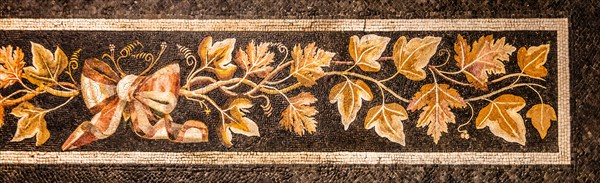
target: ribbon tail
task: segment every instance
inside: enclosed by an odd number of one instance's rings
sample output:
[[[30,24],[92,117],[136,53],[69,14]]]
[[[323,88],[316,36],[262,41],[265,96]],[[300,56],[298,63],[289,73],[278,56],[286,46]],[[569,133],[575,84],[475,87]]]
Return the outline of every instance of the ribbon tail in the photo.
[[[194,120],[189,120],[182,124],[173,123],[172,118],[168,115],[164,116],[166,117],[160,119],[155,125],[151,125],[148,123],[142,123],[132,122],[134,129],[142,129],[142,134],[138,133],[138,135],[144,138],[151,139],[167,139],[174,142],[186,143],[208,142],[208,127],[202,122]]]
[[[62,150],[69,150],[73,149],[78,148],[91,143],[99,139],[103,139],[108,137],[114,133],[118,127],[122,117],[123,111],[126,105],[126,102],[121,100],[115,100],[110,102],[107,106],[94,116],[91,121],[87,121],[82,123],[69,137],[62,146]]]

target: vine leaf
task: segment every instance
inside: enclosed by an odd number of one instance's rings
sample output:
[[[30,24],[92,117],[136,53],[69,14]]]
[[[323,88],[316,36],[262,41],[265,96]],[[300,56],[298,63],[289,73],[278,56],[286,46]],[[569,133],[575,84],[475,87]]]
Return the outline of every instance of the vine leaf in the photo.
[[[46,126],[46,122],[44,118],[46,114],[46,111],[40,108],[39,108],[28,102],[23,102],[16,107],[12,109],[11,114],[17,117],[20,117],[17,124],[17,129],[15,135],[11,141],[12,142],[18,142],[30,137],[36,136],[36,146],[40,146],[46,142],[50,138],[50,133]]]
[[[247,109],[251,108],[253,105],[249,99],[243,98],[238,98],[229,103],[229,113],[232,115],[223,119],[226,121],[220,130],[221,134],[221,138],[224,145],[228,147],[232,146],[232,133],[241,134],[247,136],[260,136],[259,130],[257,124],[249,118],[245,117],[245,113],[249,112]]]
[[[231,79],[237,69],[237,65],[231,64],[232,57],[232,53],[235,45],[236,39],[234,38],[227,39],[218,42],[212,43],[212,37],[208,36],[202,40],[198,48],[198,52],[203,66],[212,62],[215,68],[214,74],[221,80]]]
[[[280,123],[284,128],[301,136],[303,135],[305,131],[311,134],[316,131],[316,126],[317,122],[314,117],[318,112],[314,106],[309,106],[318,100],[310,93],[306,92],[302,92],[296,96],[289,98],[290,105],[282,112],[282,118]]]
[[[532,125],[533,123],[534,128],[536,128],[540,135],[541,139],[544,139],[550,126],[551,126],[551,120],[556,122],[557,118],[557,117],[553,107],[547,104],[536,104],[526,113],[526,117],[531,119]]]
[[[251,76],[255,75],[263,79],[268,74],[274,69],[272,66],[267,66],[274,61],[274,53],[268,52],[268,48],[269,44],[267,43],[260,43],[256,48],[254,41],[251,41],[247,46],[245,51],[240,48],[237,53],[234,61],[236,62],[239,67],[243,69]]]
[[[364,71],[369,72],[376,72],[381,69],[381,65],[377,61],[381,56],[390,40],[391,39],[387,37],[383,37],[372,34],[362,36],[359,40],[359,37],[355,35],[350,38],[349,49],[350,55],[355,62],[357,66]]]
[[[337,103],[338,110],[342,118],[342,123],[346,131],[349,127],[350,123],[354,121],[359,110],[362,106],[362,100],[369,101],[373,100],[373,95],[370,89],[366,83],[361,80],[346,80],[346,81],[335,85],[330,91],[329,96],[330,103]]]
[[[466,40],[459,34],[458,39],[454,46],[456,54],[454,57],[457,62],[457,65],[466,76],[467,80],[477,88],[482,90],[487,91],[488,74],[503,74],[506,72],[503,62],[508,61],[509,57],[516,49],[516,48],[509,44],[505,43],[505,38],[494,40],[492,35],[484,36],[480,37],[478,41],[473,42],[472,47],[468,45]]]
[[[422,80],[426,78],[426,74],[423,69],[428,63],[431,58],[436,52],[438,46],[441,40],[441,37],[434,37],[428,36],[424,38],[414,38],[407,42],[407,38],[405,36],[401,36],[396,42],[393,49],[393,58],[397,71],[409,79],[413,80],[418,81]]]
[[[463,108],[467,106],[464,100],[460,95],[457,90],[451,88],[446,84],[427,84],[422,86],[419,92],[417,92],[410,102],[407,108],[413,112],[422,108],[423,111],[420,115],[417,123],[417,127],[421,127],[428,126],[427,135],[432,135],[435,144],[437,144],[443,132],[448,133],[447,123],[455,123],[455,115],[451,112],[451,108]]]
[[[0,48],[0,88],[5,88],[21,80],[21,77],[25,63],[23,60],[24,55],[21,49],[17,46],[13,51],[13,47],[9,45],[10,46]]]
[[[367,113],[365,120],[365,129],[370,129],[374,127],[376,132],[379,136],[384,137],[388,139],[393,142],[398,143],[405,146],[405,135],[403,131],[403,125],[402,120],[408,119],[408,115],[405,109],[401,105],[396,103],[386,104],[376,106],[370,109]]]
[[[32,48],[32,58],[33,66],[29,66],[24,68],[25,74],[26,79],[32,83],[39,86],[48,83],[57,81],[59,76],[64,70],[68,65],[68,58],[64,52],[58,46],[53,55],[52,52],[41,45],[33,42],[31,42]]]
[[[521,47],[518,51],[517,56],[517,62],[519,67],[525,74],[536,77],[543,77],[547,76],[548,72],[544,65],[546,63],[549,50],[549,43],[544,45],[529,47],[527,50],[525,47]]]
[[[309,87],[315,84],[317,80],[323,76],[324,74],[322,67],[328,67],[335,53],[325,51],[320,49],[318,51],[315,43],[310,43],[302,50],[299,44],[295,46],[291,55],[293,59],[293,63],[290,71],[291,75],[295,77],[303,86]]]
[[[481,109],[476,119],[476,125],[477,129],[482,129],[487,126],[493,134],[509,142],[515,142],[525,146],[526,141],[526,137],[525,135],[526,131],[523,118],[518,112],[526,105],[525,100],[521,97],[510,94],[504,94],[493,100],[485,107]]]

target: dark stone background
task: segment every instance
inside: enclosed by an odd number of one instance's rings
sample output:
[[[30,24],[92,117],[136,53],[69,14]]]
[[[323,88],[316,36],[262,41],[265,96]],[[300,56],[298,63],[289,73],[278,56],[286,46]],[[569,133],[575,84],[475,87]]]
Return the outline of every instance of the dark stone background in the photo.
[[[598,49],[600,37],[596,32],[599,26],[598,2],[582,1],[512,1],[471,3],[464,1],[423,1],[414,2],[370,1],[317,2],[307,1],[261,1],[253,2],[221,1],[186,2],[154,1],[121,1],[108,3],[99,1],[79,1],[75,2],[51,1],[40,3],[33,1],[2,1],[0,9],[0,17],[37,18],[212,18],[357,18],[498,18],[568,17],[570,21],[569,40],[570,44],[572,139],[572,164],[563,166],[543,165],[496,166],[492,165],[443,165],[267,165],[190,166],[168,165],[139,166],[129,165],[1,165],[0,178],[4,182],[42,181],[63,180],[91,182],[95,180],[104,181],[124,180],[129,181],[189,181],[196,180],[266,182],[279,181],[326,181],[330,180],[371,182],[374,178],[381,181],[424,181],[428,182],[451,181],[479,182],[484,181],[514,182],[518,181],[533,182],[547,181],[552,182],[570,181],[597,182],[600,178],[598,174],[599,148],[600,144],[598,118],[599,100],[595,90],[600,82],[600,67]]]

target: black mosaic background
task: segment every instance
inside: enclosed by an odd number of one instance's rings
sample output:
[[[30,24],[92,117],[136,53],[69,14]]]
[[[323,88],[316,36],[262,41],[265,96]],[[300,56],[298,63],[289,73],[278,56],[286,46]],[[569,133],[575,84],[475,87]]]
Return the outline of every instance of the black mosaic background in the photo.
[[[281,1],[265,0],[253,2],[221,1],[180,2],[144,1],[121,1],[115,2],[93,1],[50,1],[38,2],[29,0],[19,1],[8,0],[0,3],[0,16],[6,18],[14,17],[23,18],[179,18],[200,19],[223,18],[352,18],[362,19],[383,18],[569,18],[569,50],[570,54],[572,137],[571,165],[519,165],[507,166],[485,165],[310,165],[241,165],[211,166],[157,165],[149,166],[127,165],[0,165],[2,182],[27,181],[50,181],[57,180],[82,182],[99,181],[194,181],[203,180],[225,182],[235,182],[239,181],[256,182],[306,181],[317,182],[333,180],[343,182],[355,181],[370,182],[377,180],[383,182],[409,181],[414,182],[561,182],[596,182],[600,179],[598,169],[600,137],[597,133],[600,129],[597,110],[600,106],[596,88],[600,82],[600,66],[598,48],[600,37],[597,32],[599,25],[599,2],[578,0],[564,1],[553,0],[549,1],[481,1],[477,2],[459,1],[427,1],[423,0],[398,2],[392,1],[347,1],[325,2],[301,1]]]
[[[476,130],[474,120],[467,127],[472,138],[464,141],[456,129],[461,124],[466,122],[470,116],[470,108],[453,110],[456,116],[457,124],[449,124],[449,133],[444,133],[437,145],[433,143],[432,137],[426,134],[427,128],[416,128],[416,122],[421,111],[410,113],[410,119],[404,122],[404,129],[407,139],[407,146],[405,147],[380,137],[372,130],[363,129],[364,118],[371,107],[381,104],[380,92],[375,84],[369,83],[375,97],[373,101],[366,102],[348,131],[343,130],[336,104],[330,104],[328,98],[330,88],[345,79],[335,76],[322,78],[313,88],[300,88],[287,95],[292,97],[301,91],[311,91],[319,100],[315,105],[320,112],[316,117],[318,130],[314,134],[301,137],[287,131],[280,127],[281,112],[288,106],[285,99],[279,96],[272,96],[273,116],[264,117],[258,103],[247,117],[255,120],[259,126],[261,137],[247,137],[240,135],[234,135],[233,148],[225,148],[220,142],[218,133],[219,116],[216,111],[207,117],[195,102],[186,100],[181,96],[176,109],[172,114],[175,121],[181,123],[190,119],[199,119],[209,126],[209,143],[191,143],[185,144],[173,143],[167,140],[151,140],[143,139],[134,134],[129,123],[122,123],[116,133],[109,138],[98,141],[75,151],[179,151],[183,152],[208,151],[265,151],[269,152],[288,151],[346,151],[439,152],[473,151],[484,152],[558,152],[558,126],[554,122],[546,139],[542,140],[530,121],[526,119],[527,137],[527,146],[507,142],[491,133],[488,129]],[[175,62],[180,63],[182,70],[182,81],[190,70],[174,45],[179,43],[197,51],[197,45],[204,36],[211,35],[215,41],[233,37],[236,38],[236,51],[254,39],[258,42],[280,42],[292,49],[295,44],[305,45],[311,42],[317,42],[320,48],[337,53],[333,60],[352,60],[348,53],[349,37],[353,35],[364,35],[364,32],[167,32],[82,32],[60,31],[2,31],[0,35],[3,39],[0,45],[9,45],[21,46],[26,54],[25,61],[31,62],[30,41],[42,44],[53,50],[50,46],[59,45],[68,54],[82,47],[80,66],[86,58],[99,57],[104,53],[108,53],[108,44],[114,44],[122,47],[137,39],[145,44],[145,51],[157,53],[161,42],[166,41],[170,46],[154,71],[167,64]],[[546,86],[548,90],[541,90],[544,100],[557,109],[557,75],[556,32],[549,31],[531,32],[524,31],[504,32],[368,32],[392,38],[383,55],[390,56],[396,39],[401,36],[413,37],[438,36],[443,40],[437,48],[451,50],[452,56],[449,64],[442,69],[449,71],[459,70],[455,65],[453,46],[457,35],[461,34],[471,43],[481,36],[492,34],[498,38],[505,37],[507,42],[518,48],[551,43],[552,50],[549,54],[547,65],[549,72],[545,82],[522,78],[521,82],[536,82]],[[15,131],[18,118],[6,114],[6,126],[0,129],[0,149],[7,150],[61,151],[60,147],[78,125],[93,118],[80,96],[73,102],[57,111],[47,114],[46,119],[52,137],[42,147],[35,147],[35,138],[16,143],[10,141]],[[428,78],[424,81],[414,82],[400,75],[385,84],[400,95],[410,99],[425,83],[434,83],[429,72]],[[492,85],[487,92],[468,87],[454,86],[461,94],[465,98],[483,95],[508,85],[517,77]],[[529,104],[519,112],[524,116],[528,109],[539,102],[539,96],[527,87],[521,87],[505,92],[522,96]],[[61,104],[66,99],[49,95],[43,95],[36,98],[31,102],[45,108],[51,108]],[[381,80],[390,76],[396,71],[393,61],[382,62],[382,71],[375,73],[364,73],[358,69],[354,70]],[[121,62],[128,74],[140,73],[147,64],[136,60],[126,60]],[[516,50],[505,65],[508,73],[520,72],[516,62]],[[217,91],[209,94],[219,103],[225,104],[228,99]],[[432,57],[430,64],[435,65],[442,64],[448,57],[445,55]],[[484,101],[471,102],[475,109],[476,119],[479,110],[489,104]],[[387,93],[386,103],[397,102],[406,105]],[[17,85],[2,92],[5,96],[21,87]],[[328,69],[342,71],[350,66],[338,66]],[[283,60],[285,54],[277,53],[276,61]],[[81,69],[75,72],[75,80],[79,81]],[[69,81],[68,76],[63,74],[62,81]],[[451,83],[438,77],[440,83]],[[243,72],[238,72],[236,77],[243,77]],[[293,84],[291,78],[284,86]],[[455,75],[464,81],[464,75]],[[277,48],[272,48],[271,51],[277,52]],[[250,89],[244,86],[243,91]]]

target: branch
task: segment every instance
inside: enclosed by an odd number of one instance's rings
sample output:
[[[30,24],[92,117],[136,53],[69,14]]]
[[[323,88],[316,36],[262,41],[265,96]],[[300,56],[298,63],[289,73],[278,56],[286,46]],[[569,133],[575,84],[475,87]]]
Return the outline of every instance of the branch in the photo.
[[[39,86],[36,90],[28,92],[28,93],[16,99],[7,99],[0,103],[0,106],[4,107],[8,107],[13,106],[25,101],[29,100],[42,93],[44,93],[44,89],[40,87]]]
[[[328,72],[324,74],[327,75],[339,75],[343,76],[347,75],[359,78],[370,81],[377,84],[379,86],[384,90],[386,91],[398,99],[404,102],[409,102],[409,100],[403,97],[402,97],[386,86],[382,84],[382,83],[375,79],[367,76],[355,73],[350,72],[346,72],[332,71],[333,72]]]
[[[526,86],[536,86],[545,89],[547,88],[543,86],[538,84],[532,83],[518,83],[520,84],[511,85],[500,89],[490,93],[476,97],[471,98],[464,100],[468,102],[473,101],[486,99],[492,96],[500,93],[506,90],[509,90],[517,87]]]
[[[511,74],[505,75],[490,82],[493,83],[499,82],[512,77],[528,77],[533,79],[542,80],[540,81],[545,81],[545,79],[539,77],[531,76],[526,74],[520,73],[515,73]]]

